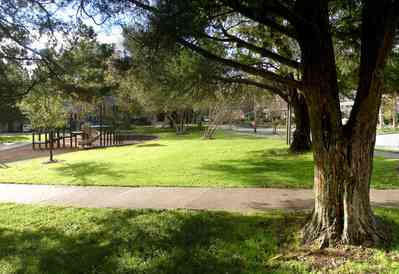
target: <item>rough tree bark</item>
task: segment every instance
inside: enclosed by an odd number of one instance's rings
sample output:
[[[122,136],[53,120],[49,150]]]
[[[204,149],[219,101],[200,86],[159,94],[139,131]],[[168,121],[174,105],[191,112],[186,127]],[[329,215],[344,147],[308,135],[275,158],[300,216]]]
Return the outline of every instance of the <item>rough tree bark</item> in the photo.
[[[314,188],[315,192],[315,206],[310,220],[304,229],[304,241],[308,243],[317,243],[321,248],[339,243],[350,244],[379,244],[385,240],[385,236],[380,229],[371,209],[369,194],[378,112],[381,99],[382,73],[386,57],[391,49],[397,14],[393,14],[392,2],[388,0],[374,1],[364,1],[363,6],[362,38],[360,74],[357,97],[348,123],[344,126],[341,121],[341,115],[339,102],[335,59],[328,14],[328,1],[297,0],[295,9],[305,19],[297,25],[298,39],[302,52],[304,92],[309,111],[315,164]]]
[[[301,153],[305,152],[310,151],[311,147],[310,126],[309,114],[304,96],[295,89],[290,91],[290,102],[292,106],[294,114],[294,118],[295,130],[293,134],[293,139],[290,145],[290,151],[294,153]]]

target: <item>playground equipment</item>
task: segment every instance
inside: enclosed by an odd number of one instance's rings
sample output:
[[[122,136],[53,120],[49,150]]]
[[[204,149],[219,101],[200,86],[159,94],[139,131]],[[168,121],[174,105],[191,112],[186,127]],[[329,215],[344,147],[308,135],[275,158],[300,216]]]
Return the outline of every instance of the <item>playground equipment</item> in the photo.
[[[105,121],[106,113],[105,99],[103,98],[101,103],[97,106],[97,110],[82,118],[77,118],[79,111],[71,112],[69,122],[69,128],[55,129],[41,129],[32,131],[32,148],[35,149],[49,149],[78,148],[87,148],[104,147],[122,144],[125,139],[126,141],[125,135],[113,128],[107,125]]]
[[[32,130],[32,149],[49,149],[51,144],[51,140],[50,135],[53,134],[53,149],[80,148],[84,148],[105,147],[122,144],[123,140],[119,132],[113,129],[102,127],[98,131],[98,127],[93,126],[85,128],[81,131],[72,131],[68,129],[40,130]]]

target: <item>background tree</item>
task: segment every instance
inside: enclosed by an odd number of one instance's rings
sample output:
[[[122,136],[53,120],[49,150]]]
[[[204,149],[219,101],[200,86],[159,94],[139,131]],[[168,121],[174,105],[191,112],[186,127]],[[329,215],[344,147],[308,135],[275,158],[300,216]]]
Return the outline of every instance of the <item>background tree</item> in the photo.
[[[28,71],[22,67],[12,62],[7,62],[0,59],[0,123],[11,123],[14,121],[18,121],[23,120],[23,116],[17,106],[20,99],[19,95],[31,90],[33,86],[32,85]]]
[[[157,48],[156,45],[149,45],[148,37],[144,33],[136,30],[133,40],[132,36],[133,30],[128,32],[125,32],[126,40],[126,47],[130,53],[131,62],[129,71],[121,79],[123,94],[130,94],[146,113],[154,115],[163,114],[170,122],[175,129],[177,134],[183,134],[186,130],[186,124],[193,119],[193,111],[197,109],[201,102],[209,97],[217,86],[210,78],[219,67],[209,65],[204,58],[196,55],[180,46],[175,46],[164,48]]]
[[[399,71],[399,50],[396,48],[394,48],[388,60],[387,65],[384,71],[385,85],[385,93],[389,94],[390,100],[390,106],[389,110],[392,121],[392,127],[395,128],[397,127],[397,119],[398,121],[397,112],[397,95],[399,87],[399,79],[398,75]]]
[[[19,105],[23,112],[30,121],[34,129],[49,132],[49,163],[54,162],[53,156],[54,134],[55,129],[65,127],[66,125],[68,114],[65,105],[65,97],[61,96],[57,90],[55,90],[50,86],[43,84],[36,87],[35,90],[25,97]]]
[[[243,87],[239,85],[223,84],[215,84],[215,88],[213,92],[208,97],[199,103],[206,112],[207,113],[208,121],[207,125],[203,133],[203,138],[208,139],[214,139],[217,129],[223,124],[231,121],[235,112],[239,111],[242,104],[249,97],[253,98],[255,91],[251,90],[247,90],[243,91]]]

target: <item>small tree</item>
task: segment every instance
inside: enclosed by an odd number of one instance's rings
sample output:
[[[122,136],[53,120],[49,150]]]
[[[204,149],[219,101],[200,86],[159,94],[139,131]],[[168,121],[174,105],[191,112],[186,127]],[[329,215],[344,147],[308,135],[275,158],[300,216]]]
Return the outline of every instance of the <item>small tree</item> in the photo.
[[[67,116],[67,111],[64,105],[65,101],[62,97],[49,87],[41,84],[40,90],[36,89],[23,99],[20,104],[20,108],[30,121],[34,129],[42,129],[49,132],[49,163],[54,162],[53,156],[54,134],[54,129],[66,126]]]
[[[202,105],[205,105],[208,111],[208,117],[209,121],[207,126],[203,134],[203,139],[213,139],[217,130],[219,126],[226,122],[231,121],[234,111],[239,109],[240,105],[245,99],[245,93],[241,92],[237,92],[237,89],[241,89],[241,86],[234,85],[226,86],[217,86],[218,90],[215,91],[207,100],[203,100]]]

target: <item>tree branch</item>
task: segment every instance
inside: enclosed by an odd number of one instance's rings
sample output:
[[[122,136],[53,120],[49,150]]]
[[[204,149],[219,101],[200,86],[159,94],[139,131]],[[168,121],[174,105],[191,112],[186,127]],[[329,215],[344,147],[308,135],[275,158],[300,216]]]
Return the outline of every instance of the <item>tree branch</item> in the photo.
[[[154,7],[146,4],[141,1],[137,0],[127,0],[131,3],[142,9],[155,13],[156,13],[160,12]]]
[[[359,80],[357,92],[354,104],[347,124],[347,128],[351,128],[358,124],[356,121],[361,118],[368,117],[373,118],[373,114],[377,112],[379,107],[383,84],[383,70],[388,56],[393,46],[393,42],[395,37],[397,25],[399,21],[399,1],[392,2],[387,0],[383,0],[376,2],[370,0],[365,2],[362,13],[361,56],[359,74]]]
[[[223,58],[212,53],[183,39],[181,38],[177,38],[177,42],[183,46],[192,50],[197,53],[206,58],[225,65],[235,68],[253,75],[257,75],[269,80],[285,85],[285,86],[302,89],[303,87],[303,83],[295,80],[285,78],[272,72],[266,70],[258,69],[248,65],[244,64],[228,59]]]
[[[233,77],[231,78],[221,77],[216,77],[215,75],[214,79],[220,81],[227,83],[234,83],[248,85],[254,86],[268,91],[281,97],[284,101],[288,102],[289,98],[287,94],[286,94],[280,89],[274,86],[263,83],[257,82],[257,81],[244,78],[237,78]]]
[[[262,12],[257,9],[246,6],[236,0],[223,0],[223,3],[236,11],[244,16],[257,22],[270,27],[281,33],[293,38],[297,39],[297,33],[293,28],[279,24],[268,16]],[[281,17],[288,18],[288,13]],[[267,1],[263,1],[263,5],[264,3]],[[284,14],[279,14],[282,15]]]
[[[263,57],[269,58],[274,60],[280,63],[299,70],[300,68],[300,63],[293,60],[291,60],[273,52],[264,48],[257,46],[246,41],[236,36],[230,34],[224,29],[222,29],[223,34],[231,40],[237,43],[237,46],[242,46],[250,50],[252,50],[258,53]]]

